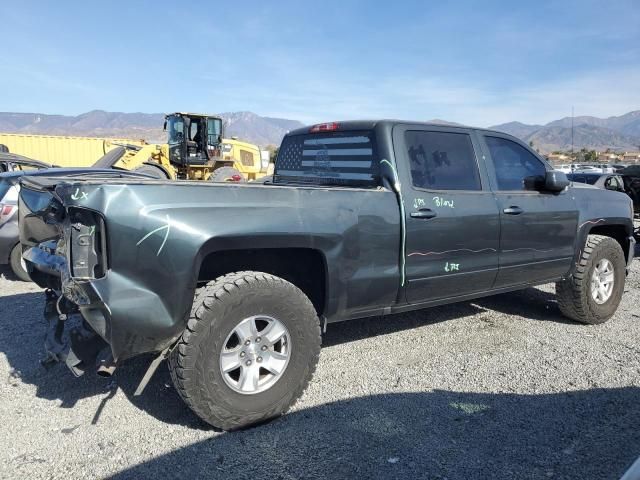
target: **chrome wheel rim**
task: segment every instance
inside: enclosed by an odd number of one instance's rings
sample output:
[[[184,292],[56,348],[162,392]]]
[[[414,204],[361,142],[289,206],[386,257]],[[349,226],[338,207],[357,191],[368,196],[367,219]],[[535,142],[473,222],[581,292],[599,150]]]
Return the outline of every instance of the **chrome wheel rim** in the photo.
[[[272,317],[260,315],[246,318],[237,324],[226,338],[220,354],[220,371],[227,386],[238,393],[251,395],[262,392],[272,387],[283,375],[288,365],[291,354],[291,340],[288,330],[282,322]]]
[[[611,296],[615,280],[614,277],[614,268],[612,262],[607,259],[601,259],[594,268],[591,279],[591,294],[594,301],[598,304],[603,304],[607,302]]]

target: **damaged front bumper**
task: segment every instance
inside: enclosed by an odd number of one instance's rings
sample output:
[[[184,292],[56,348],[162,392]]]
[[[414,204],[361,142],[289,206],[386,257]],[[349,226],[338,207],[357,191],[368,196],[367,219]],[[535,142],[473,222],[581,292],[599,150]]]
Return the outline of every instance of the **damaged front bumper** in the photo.
[[[46,298],[44,316],[47,323],[47,328],[44,345],[47,356],[42,364],[64,362],[75,376],[81,376],[95,364],[98,372],[108,372],[113,373],[115,366],[108,344],[87,324],[77,310],[76,306],[71,303],[64,297],[57,294],[51,290],[47,290],[45,294]]]
[[[57,294],[51,290],[47,290],[44,315],[48,325],[45,337],[45,349],[48,357],[42,362],[45,366],[52,363],[64,362],[73,374],[78,377],[82,375],[94,364],[97,375],[105,377],[111,377],[115,371],[117,364],[113,357],[109,346],[82,317],[77,311],[77,306],[64,297]],[[140,396],[159,365],[168,355],[171,349],[165,348],[150,364],[133,396]]]
[[[80,292],[71,287],[72,283],[68,270],[66,258],[58,253],[57,241],[48,241],[26,250],[23,255],[34,281],[47,289],[45,295],[44,317],[47,323],[47,329],[45,337],[45,349],[47,356],[43,363],[64,362],[75,376],[80,376],[95,365],[98,373],[112,373],[115,368],[115,363],[110,346],[105,339],[81,314],[80,305],[90,304],[91,300]]]
[[[40,285],[47,288],[44,316],[48,324],[45,345],[48,362],[63,361],[77,377],[89,369],[97,368],[97,373],[107,376],[114,372],[115,366],[128,358],[147,352],[161,352],[165,356],[170,345],[174,344],[181,334],[181,328],[173,322],[167,325],[158,324],[158,318],[167,318],[167,312],[162,310],[163,303],[151,292],[134,285],[128,280],[115,272],[110,272],[99,279],[75,279],[70,274],[68,260],[54,240],[27,249],[23,255],[33,279]],[[155,305],[155,309],[148,306]]]
[[[38,285],[48,290],[45,314],[49,323],[47,342],[48,359],[66,362],[75,374],[80,374],[96,362],[110,372],[116,364],[143,353],[165,352],[177,341],[185,327],[195,287],[180,290],[181,296],[175,295],[175,282],[186,283],[191,270],[178,268],[185,263],[173,255],[161,258],[163,269],[150,268],[158,261],[156,252],[151,249],[128,248],[132,234],[142,228],[134,220],[135,226],[112,222],[108,245],[106,219],[103,213],[110,203],[102,194],[101,187],[96,185],[92,195],[85,184],[77,185],[46,178],[23,180],[19,201],[19,229],[24,258],[31,278]]]

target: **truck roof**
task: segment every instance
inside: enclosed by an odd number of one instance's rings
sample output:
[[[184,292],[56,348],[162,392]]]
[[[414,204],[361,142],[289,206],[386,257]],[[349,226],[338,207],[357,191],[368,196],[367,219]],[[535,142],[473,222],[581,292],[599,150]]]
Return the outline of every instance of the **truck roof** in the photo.
[[[489,129],[457,124],[434,122],[427,122],[407,120],[391,119],[380,119],[376,120],[352,120],[325,122],[318,124],[309,125],[292,130],[287,135],[298,135],[310,133],[310,129],[315,125],[332,124],[334,123],[339,125],[338,131],[371,130],[379,126],[387,126],[390,128],[396,125],[403,124],[420,125],[443,128],[460,129],[469,129],[502,134],[512,136],[504,132]]]
[[[167,116],[174,115],[189,116],[200,117],[204,117],[220,119],[222,120],[222,117],[218,115],[214,114],[207,114],[191,112],[173,112],[171,113],[165,114],[165,119]]]

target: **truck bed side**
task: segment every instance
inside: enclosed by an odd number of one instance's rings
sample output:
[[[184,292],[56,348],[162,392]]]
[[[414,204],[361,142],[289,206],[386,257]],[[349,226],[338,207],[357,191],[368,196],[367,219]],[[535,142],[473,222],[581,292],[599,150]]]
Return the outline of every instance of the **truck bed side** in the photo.
[[[371,314],[397,301],[399,285],[400,216],[395,195],[384,189],[327,188],[250,185],[217,185],[183,182],[126,182],[97,184],[89,181],[57,184],[54,195],[67,212],[98,212],[103,221],[108,265],[102,278],[73,278],[71,265],[77,265],[77,257],[60,262],[64,290],[78,299],[82,313],[96,331],[110,343],[116,360],[140,353],[163,349],[183,331],[197,283],[212,280],[206,273],[217,270],[212,264],[236,253],[258,255],[279,252],[279,262],[295,261],[297,251],[312,252],[322,258],[324,272],[308,271],[308,276],[322,276],[325,286],[320,312],[329,321]],[[44,217],[47,207],[26,205],[21,210],[21,224],[26,229],[33,228],[35,217]],[[68,217],[64,237],[74,252],[73,223]],[[46,184],[35,181],[25,189],[46,189]],[[28,243],[30,231],[22,229],[23,243]]]

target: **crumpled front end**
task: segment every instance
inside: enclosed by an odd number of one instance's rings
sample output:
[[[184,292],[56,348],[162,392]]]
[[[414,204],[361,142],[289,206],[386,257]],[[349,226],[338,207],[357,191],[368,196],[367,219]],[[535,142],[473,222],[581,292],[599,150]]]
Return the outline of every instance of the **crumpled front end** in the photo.
[[[25,198],[21,199],[20,216],[21,241],[24,248],[23,256],[33,281],[46,289],[45,317],[49,325],[45,343],[49,361],[64,361],[76,376],[97,365],[99,373],[110,373],[117,363],[138,354],[163,350],[178,338],[180,331],[174,322],[161,321],[171,317],[157,295],[114,270],[109,269],[106,226],[103,217],[95,211],[74,206],[65,208],[55,196],[47,192],[35,192],[24,188]],[[43,236],[43,241],[37,242]]]
[[[27,249],[23,255],[31,276],[39,285],[46,287],[44,315],[47,325],[44,344],[47,355],[44,363],[64,362],[77,377],[96,366],[100,372],[105,366],[110,367],[115,364],[110,347],[103,337],[83,318],[78,305],[74,300],[81,296],[65,296],[62,291],[72,291],[66,258],[58,253],[58,242],[50,240]]]

